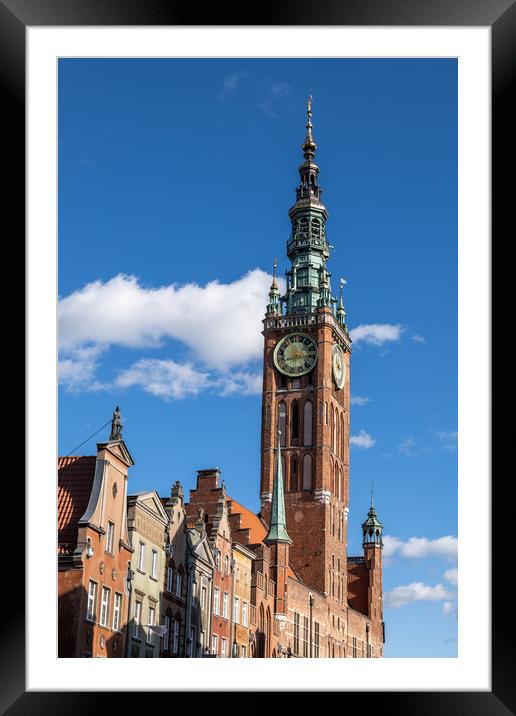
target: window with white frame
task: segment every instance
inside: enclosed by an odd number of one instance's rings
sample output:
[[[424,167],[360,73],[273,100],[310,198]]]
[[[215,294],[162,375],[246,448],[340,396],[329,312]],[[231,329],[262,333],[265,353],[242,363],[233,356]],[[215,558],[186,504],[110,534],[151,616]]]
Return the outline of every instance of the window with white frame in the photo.
[[[240,657],[243,658],[247,658],[246,647],[245,645],[241,645],[240,650]]]
[[[113,522],[109,521],[107,526],[106,545],[106,552],[113,554],[114,534],[114,527],[115,527]]]
[[[153,549],[152,551],[151,558],[151,572],[150,576],[155,579],[157,578],[157,559],[158,555],[157,551]]]
[[[228,593],[224,592],[223,595],[222,614],[223,618],[228,618]]]
[[[134,618],[133,629],[133,637],[139,640],[140,636],[140,628],[142,608],[142,603],[137,601],[135,604]]]
[[[176,578],[176,595],[181,597],[182,593],[182,573],[179,571],[177,571]]]
[[[178,655],[179,647],[180,622],[176,620],[174,621],[173,644],[173,653]]]
[[[96,607],[97,587],[97,583],[91,580],[90,579],[88,592],[87,613],[86,618],[91,621],[96,621]]]
[[[220,615],[220,592],[218,588],[214,588],[213,608],[213,612],[216,616]]]
[[[141,542],[139,544],[138,571],[139,570],[144,573],[145,557],[145,544]]]
[[[154,632],[151,628],[154,624],[155,612],[155,608],[149,606],[148,611],[148,618],[146,634],[146,639],[147,643],[154,644]]]
[[[229,573],[229,558],[227,555],[224,560],[224,573],[227,574]]]
[[[227,641],[225,638],[221,638],[221,658],[226,658],[227,654]]]
[[[100,618],[99,623],[103,626],[108,626],[109,612],[110,593],[110,589],[104,586],[102,589],[101,605]]]
[[[167,591],[170,593],[174,592],[173,591],[173,584],[174,572],[173,568],[169,566],[167,569]]]
[[[240,601],[238,597],[234,597],[233,612],[233,621],[235,624],[239,624],[240,612]]]
[[[120,619],[121,615],[122,595],[115,592],[114,598],[113,613],[113,621],[112,628],[117,631],[121,630],[120,629]]]
[[[201,590],[201,609],[204,611],[206,609],[207,603],[207,588],[203,586]]]
[[[242,626],[247,627],[248,625],[248,603],[244,601],[242,603]]]
[[[212,636],[212,646],[211,650],[213,655],[217,655],[218,653],[218,635],[214,634]]]

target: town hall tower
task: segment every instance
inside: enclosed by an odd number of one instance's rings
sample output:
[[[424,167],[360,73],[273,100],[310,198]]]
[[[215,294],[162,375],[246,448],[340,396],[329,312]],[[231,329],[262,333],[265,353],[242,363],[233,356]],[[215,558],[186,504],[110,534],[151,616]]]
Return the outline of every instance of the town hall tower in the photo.
[[[349,362],[351,342],[345,320],[341,281],[339,298],[332,295],[331,274],[326,266],[331,252],[326,227],[328,212],[321,199],[322,191],[318,181],[319,169],[314,160],[316,147],[312,134],[311,96],[308,101],[306,136],[302,146],[304,161],[299,168],[300,182],[296,190],[296,202],[289,211],[291,230],[286,252],[292,266],[286,271],[286,292],[280,296],[275,268],[264,324],[264,356],[261,449],[261,515],[267,523],[270,519],[277,441],[281,441],[282,469],[284,478],[286,527],[292,542],[290,546],[290,563],[304,582],[341,604],[347,604],[346,532],[348,511],[349,451]]]

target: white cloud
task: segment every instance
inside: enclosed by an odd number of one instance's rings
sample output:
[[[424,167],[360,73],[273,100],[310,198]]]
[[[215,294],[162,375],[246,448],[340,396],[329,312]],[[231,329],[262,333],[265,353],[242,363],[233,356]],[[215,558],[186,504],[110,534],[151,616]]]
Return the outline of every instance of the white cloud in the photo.
[[[185,343],[205,366],[222,370],[260,358],[263,350],[261,331],[267,297],[272,277],[260,269],[254,269],[238,280],[225,284],[215,280],[203,286],[192,283],[180,286],[174,284],[158,288],[145,288],[136,277],[120,274],[106,282],[95,281],[59,301],[59,342],[62,351],[72,351],[87,345],[116,345],[134,348],[159,346],[164,339],[176,339]]]
[[[364,449],[367,449],[373,446],[376,442],[374,438],[365,431],[361,430],[358,435],[354,435],[350,436],[349,442],[351,446],[353,446]]]
[[[350,401],[351,405],[357,405],[361,406],[365,405],[370,402],[371,402],[370,398],[366,397],[356,396],[351,396]]]
[[[455,615],[456,617],[457,613],[457,606],[456,602],[450,601],[446,601],[443,605],[443,614],[446,616]]]
[[[228,75],[224,78],[223,83],[222,89],[219,94],[219,99],[224,100],[235,92],[238,86],[242,80],[248,76],[248,72],[236,72]]]
[[[267,95],[263,102],[259,103],[258,106],[262,111],[270,117],[276,117],[278,104],[287,96],[291,93],[291,87],[287,82],[275,81],[268,77],[265,83],[267,90]]]
[[[360,325],[350,331],[350,337],[355,344],[361,342],[371,345],[378,346],[382,346],[387,342],[391,342],[400,340],[403,329],[401,324],[371,324],[367,325]]]
[[[384,605],[387,607],[397,608],[419,601],[439,601],[451,599],[454,595],[447,590],[443,585],[439,583],[434,586],[430,586],[420,582],[413,582],[410,584],[396,587],[384,594]]]
[[[99,345],[76,347],[68,352],[66,356],[58,361],[58,367],[59,381],[69,392],[76,392],[86,389],[94,391],[101,389],[106,386],[95,380],[95,374],[98,367],[100,355],[105,351],[105,346]]]
[[[147,392],[166,400],[173,399],[180,399],[190,395],[196,395],[201,391],[210,386],[211,382],[209,374],[197,371],[190,363],[180,364],[170,360],[142,359],[121,373],[116,380],[116,386],[123,388],[135,386],[140,386]]]
[[[444,578],[452,584],[456,586],[457,586],[458,582],[458,572],[457,568],[453,569],[450,569],[445,571],[444,576]]]
[[[441,557],[452,560],[457,558],[458,543],[457,538],[451,535],[433,539],[414,537],[410,537],[406,542],[397,537],[385,535],[383,539],[384,543],[384,554],[385,558],[389,558],[397,554],[408,559],[419,559],[431,557]]]
[[[426,341],[424,337],[420,335],[416,334],[414,334],[411,336],[411,340],[414,342],[423,343],[423,344],[427,342]]]
[[[237,393],[241,395],[252,395],[261,393],[262,387],[262,373],[252,373],[244,371],[230,372],[226,374],[216,374],[198,371],[191,363],[177,363],[172,360],[148,359],[142,359],[120,373],[115,382],[116,386],[120,388],[140,387],[145,391],[165,400],[175,400],[197,395],[202,391],[209,389],[224,397]]]

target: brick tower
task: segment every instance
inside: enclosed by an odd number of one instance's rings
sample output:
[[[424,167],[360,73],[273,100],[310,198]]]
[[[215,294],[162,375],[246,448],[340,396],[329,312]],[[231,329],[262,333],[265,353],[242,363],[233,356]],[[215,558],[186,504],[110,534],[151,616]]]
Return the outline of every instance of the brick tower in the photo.
[[[316,146],[312,134],[311,96],[308,101],[306,135],[302,148],[305,160],[299,168],[300,183],[296,191],[296,202],[289,212],[291,230],[286,252],[292,266],[286,271],[286,293],[280,297],[275,270],[264,321],[264,354],[261,455],[261,513],[266,522],[270,523],[273,491],[276,437],[280,429],[282,469],[285,485],[285,507],[286,527],[291,540],[289,560],[303,581],[341,604],[347,604],[346,530],[348,507],[349,427],[349,360],[351,346],[342,299],[342,280],[339,299],[332,296],[329,272],[326,265],[331,251],[326,232],[328,213],[321,200],[321,189],[318,183],[319,168],[314,161]]]

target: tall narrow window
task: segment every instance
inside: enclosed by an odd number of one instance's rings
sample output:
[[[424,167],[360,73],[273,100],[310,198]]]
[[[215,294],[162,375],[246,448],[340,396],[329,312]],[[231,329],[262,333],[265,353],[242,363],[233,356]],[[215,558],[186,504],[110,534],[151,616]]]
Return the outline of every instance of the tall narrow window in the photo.
[[[113,554],[114,534],[114,523],[108,522],[106,538],[106,552]]]
[[[139,548],[138,569],[139,571],[144,572],[145,556],[145,544],[141,542],[140,541]]]
[[[290,469],[290,491],[298,491],[298,464],[297,457],[293,456],[291,460]]]
[[[298,612],[294,612],[294,625],[293,646],[293,650],[294,654],[299,655],[299,648],[300,626],[300,616]]]
[[[174,620],[173,647],[173,653],[178,655],[179,647],[180,624],[178,620]]]
[[[242,626],[247,627],[248,625],[248,603],[244,601],[242,603]]]
[[[335,438],[335,424],[334,411],[332,406],[331,408],[330,422],[331,436],[331,448],[333,452],[334,450]]]
[[[148,612],[148,617],[147,630],[146,639],[147,643],[154,644],[154,632],[151,627],[154,625],[155,608],[149,607]]]
[[[158,555],[157,551],[153,549],[152,551],[151,560],[151,572],[150,576],[155,579],[157,576],[157,559]]]
[[[141,620],[142,602],[136,602],[135,605],[134,617],[133,628],[133,637],[139,640],[140,636],[140,632],[139,632]]]
[[[311,490],[312,484],[312,457],[308,452],[303,458],[303,490]]]
[[[299,440],[299,407],[297,401],[292,404],[291,413],[291,441],[293,442]]]
[[[280,438],[280,443],[283,448],[286,444],[286,421],[287,415],[286,406],[284,402],[280,402],[278,406],[278,426],[281,433]]]
[[[222,609],[222,614],[223,618],[228,618],[228,593],[224,592],[223,594]]]
[[[240,611],[240,601],[238,597],[234,597],[233,612],[233,621],[236,625],[237,624],[239,623]]]
[[[213,608],[213,612],[216,616],[220,615],[220,592],[218,588],[214,588]]]
[[[176,595],[180,597],[182,596],[182,574],[178,569],[176,576]]]
[[[319,658],[320,652],[320,626],[318,622],[314,622],[314,651],[313,655],[315,658]]]
[[[338,455],[340,447],[339,435],[340,423],[338,413],[336,410],[335,415],[335,442],[334,451],[336,455]]]
[[[109,588],[103,587],[102,590],[101,611],[99,623],[103,626],[108,626],[109,614],[110,590]]]
[[[214,634],[212,636],[212,654],[216,656],[218,652],[218,635]]]
[[[303,432],[304,442],[303,440],[305,446],[312,446],[312,405],[311,401],[306,401],[304,408],[304,428]]]
[[[96,617],[96,604],[97,586],[96,582],[90,580],[89,585],[88,595],[87,612],[86,618],[91,621],[95,621]]]
[[[165,630],[163,637],[163,650],[168,651],[170,647],[170,635],[171,621],[170,616],[166,615],[164,619]]]
[[[309,627],[309,619],[305,616],[303,619],[303,636],[302,640],[303,646],[303,657],[308,657]]]
[[[226,658],[227,654],[227,641],[225,638],[221,638],[221,658]]]
[[[341,413],[340,420],[340,424],[341,428],[340,433],[340,451],[341,455],[340,456],[343,461],[344,459],[344,439],[345,435],[344,430],[344,418],[343,413]]]
[[[167,569],[167,591],[170,593],[174,592],[173,591],[173,584],[174,572],[173,568],[169,566]]]
[[[121,630],[120,629],[120,620],[122,599],[122,595],[116,592],[114,596],[113,617],[113,623],[112,628],[117,631]]]

